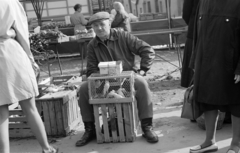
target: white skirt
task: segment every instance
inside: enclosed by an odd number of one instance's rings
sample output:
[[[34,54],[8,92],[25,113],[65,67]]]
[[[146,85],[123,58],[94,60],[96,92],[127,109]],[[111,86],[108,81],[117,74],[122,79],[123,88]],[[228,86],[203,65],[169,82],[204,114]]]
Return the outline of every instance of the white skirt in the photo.
[[[1,39],[0,37],[0,106],[3,105],[15,103],[26,99],[34,97],[38,95],[38,88],[35,75],[30,61],[27,55],[23,49],[18,42],[13,39]]]

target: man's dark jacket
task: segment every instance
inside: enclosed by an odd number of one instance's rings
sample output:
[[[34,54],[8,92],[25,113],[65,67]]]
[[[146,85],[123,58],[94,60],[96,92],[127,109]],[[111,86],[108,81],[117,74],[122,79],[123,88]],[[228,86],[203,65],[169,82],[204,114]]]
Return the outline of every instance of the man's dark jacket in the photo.
[[[148,71],[153,63],[153,61],[155,57],[155,53],[153,49],[150,45],[134,36],[127,32],[121,31],[122,30],[111,29],[110,36],[110,37],[107,42],[107,45],[103,42],[96,36],[88,45],[87,60],[87,76],[89,76],[93,73],[95,73],[99,71],[98,65],[100,62],[109,61],[116,61],[121,60],[123,64],[123,70],[125,71],[132,70],[136,72],[137,68],[135,61],[135,55],[139,55],[141,57],[140,68],[141,70]]]

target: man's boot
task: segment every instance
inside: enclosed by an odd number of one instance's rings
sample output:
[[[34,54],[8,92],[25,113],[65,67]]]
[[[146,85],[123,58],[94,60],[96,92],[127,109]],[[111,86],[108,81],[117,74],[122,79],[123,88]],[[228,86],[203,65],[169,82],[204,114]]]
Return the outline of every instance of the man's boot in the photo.
[[[142,135],[147,141],[151,143],[155,143],[158,142],[158,138],[157,134],[153,131],[152,120],[152,118],[145,118],[147,119],[142,119],[141,121],[141,125],[143,133],[143,135]]]
[[[92,140],[96,138],[96,135],[94,122],[84,122],[85,130],[85,132],[81,138],[81,139],[76,142],[76,146],[79,147],[83,146],[87,144]]]

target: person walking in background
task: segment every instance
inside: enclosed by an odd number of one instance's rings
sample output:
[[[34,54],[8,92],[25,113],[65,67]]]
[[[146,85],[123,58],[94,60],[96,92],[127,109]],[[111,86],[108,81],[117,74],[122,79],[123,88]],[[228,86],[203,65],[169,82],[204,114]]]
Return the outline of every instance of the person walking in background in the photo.
[[[196,12],[199,1],[200,0],[184,0],[183,7],[183,12],[182,17],[187,25],[188,25],[187,39],[185,44],[183,61],[182,66],[181,85],[183,87],[189,87],[191,81],[194,73],[192,69],[188,67],[190,66],[189,65],[191,57],[193,44],[193,39],[194,23]]]
[[[125,10],[123,5],[121,4],[123,3],[118,2],[114,2],[113,6],[116,11],[116,13],[114,17],[114,19],[111,24],[111,28],[119,28],[125,31],[126,31],[130,32],[130,19],[127,12]]]
[[[232,119],[232,140],[227,152],[228,153],[240,153],[240,74],[240,4],[240,0],[201,0],[199,3],[199,10],[197,16],[195,25],[196,27],[194,33],[194,48],[190,64],[191,68],[195,69],[194,80],[194,100],[200,105],[200,111],[204,112],[206,131],[206,137],[204,141],[201,145],[190,149],[190,153],[201,153],[209,151],[217,151],[218,149],[215,137],[219,110],[223,112],[230,112]]]
[[[1,0],[0,11],[0,79],[0,153],[10,153],[9,134],[9,114],[8,105],[19,102],[23,111],[27,115],[28,124],[31,128],[41,146],[44,153],[55,153],[58,151],[49,145],[43,122],[41,118],[35,105],[35,101],[34,97],[38,95],[38,88],[33,68],[35,69],[39,69],[33,58],[33,56],[30,50],[29,39],[28,26],[26,14],[21,4],[18,0]]]
[[[70,22],[75,26],[74,29],[74,34],[77,34],[78,32],[86,30],[85,24],[86,26],[88,22],[88,20],[86,20],[81,12],[82,10],[82,6],[80,4],[76,4],[74,7],[75,13],[70,16]]]

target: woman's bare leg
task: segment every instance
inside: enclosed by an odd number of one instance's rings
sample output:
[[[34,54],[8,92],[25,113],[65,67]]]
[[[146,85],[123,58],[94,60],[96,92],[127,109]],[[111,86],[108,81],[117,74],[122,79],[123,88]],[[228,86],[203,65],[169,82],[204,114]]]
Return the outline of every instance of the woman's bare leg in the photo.
[[[24,100],[18,103],[20,104],[22,109],[26,115],[28,121],[28,125],[32,128],[31,129],[36,137],[41,146],[43,150],[48,150],[49,148],[49,144],[48,142],[46,133],[44,125],[36,107],[35,102],[35,98],[31,98],[31,99]]]
[[[218,110],[212,110],[214,111],[210,111],[204,112],[205,123],[206,129],[206,137],[204,143],[203,142],[202,147],[205,147],[210,145],[216,142],[215,135],[216,137],[216,130],[218,118]]]
[[[233,150],[237,153],[238,153],[238,152],[240,148],[240,117],[237,117],[232,115],[231,118],[232,116],[232,136],[233,134],[232,139],[232,141],[229,149]]]
[[[4,106],[0,106],[0,153],[10,153],[9,138],[9,114],[8,105],[2,105]]]

